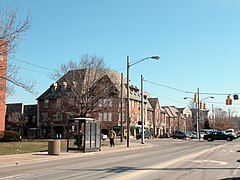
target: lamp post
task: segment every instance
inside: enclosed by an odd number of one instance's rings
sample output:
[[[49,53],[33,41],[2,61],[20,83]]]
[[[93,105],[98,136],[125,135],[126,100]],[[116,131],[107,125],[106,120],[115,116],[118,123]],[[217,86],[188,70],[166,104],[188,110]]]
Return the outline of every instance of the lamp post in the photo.
[[[159,60],[160,58],[159,56],[155,56],[147,57],[138,61],[134,62],[131,65],[130,63],[130,59],[128,55],[127,58],[127,147],[129,147],[130,143],[130,106],[129,108],[130,103],[129,86],[130,67],[139,63],[148,59],[152,59]]]
[[[144,125],[144,94],[143,85],[143,81],[144,79],[142,74],[141,77],[141,116],[142,130],[142,135],[141,144],[142,144],[146,143],[144,142],[145,140]]]

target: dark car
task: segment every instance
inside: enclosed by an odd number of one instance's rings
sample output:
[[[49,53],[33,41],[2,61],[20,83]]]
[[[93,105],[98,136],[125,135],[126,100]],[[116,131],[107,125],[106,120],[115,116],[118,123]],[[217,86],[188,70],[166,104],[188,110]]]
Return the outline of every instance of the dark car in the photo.
[[[231,141],[236,138],[231,134],[226,134],[220,131],[218,132],[212,132],[206,135],[204,135],[203,139],[206,140],[210,141],[219,140],[224,140]]]
[[[172,136],[172,138],[177,139],[175,138],[182,139],[186,139],[187,138],[187,134],[185,132],[181,131],[173,131]]]
[[[151,132],[149,131],[145,131],[144,134],[144,138],[146,138],[150,139],[152,136]],[[142,133],[138,134],[137,133],[136,138],[137,140],[142,138]]]

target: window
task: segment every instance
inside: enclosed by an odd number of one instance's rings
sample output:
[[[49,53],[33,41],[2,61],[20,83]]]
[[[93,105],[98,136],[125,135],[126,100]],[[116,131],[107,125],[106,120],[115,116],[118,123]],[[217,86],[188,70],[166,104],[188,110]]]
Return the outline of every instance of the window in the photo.
[[[112,99],[108,99],[108,107],[112,107],[113,103],[113,100]]]
[[[108,115],[108,121],[112,121],[112,112],[109,112]]]
[[[61,99],[59,97],[56,101],[56,105],[58,109],[59,108],[61,107]]]
[[[98,107],[102,107],[103,101],[103,99],[99,99],[98,102]]]
[[[46,122],[48,121],[48,113],[42,113],[43,121]]]
[[[54,115],[54,119],[52,120],[57,121],[61,121],[62,117],[60,112],[58,112]]]
[[[107,121],[107,112],[104,112],[103,115],[103,121]]]
[[[122,120],[125,121],[125,115],[126,114],[122,113],[122,117],[123,119]],[[121,113],[119,113],[119,121],[121,121],[121,117]]]
[[[100,111],[98,114],[98,120],[103,121],[103,115]]]
[[[111,99],[99,99],[99,103],[98,107],[112,107],[113,103],[113,100]]]
[[[99,120],[106,121],[112,121],[112,112],[100,112],[98,115]]]
[[[49,106],[49,100],[47,99],[45,100],[44,101],[44,108],[48,108]]]
[[[32,119],[32,123],[36,123],[36,116],[33,116]]]

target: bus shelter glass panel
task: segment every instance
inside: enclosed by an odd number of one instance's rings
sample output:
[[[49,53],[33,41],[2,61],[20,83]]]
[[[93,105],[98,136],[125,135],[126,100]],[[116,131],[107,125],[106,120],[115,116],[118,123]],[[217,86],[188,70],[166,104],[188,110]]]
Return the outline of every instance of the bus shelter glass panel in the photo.
[[[70,150],[81,150],[85,152],[90,151],[99,151],[101,148],[101,121],[89,118],[75,118],[70,120],[69,119],[68,127],[67,146],[67,151]]]

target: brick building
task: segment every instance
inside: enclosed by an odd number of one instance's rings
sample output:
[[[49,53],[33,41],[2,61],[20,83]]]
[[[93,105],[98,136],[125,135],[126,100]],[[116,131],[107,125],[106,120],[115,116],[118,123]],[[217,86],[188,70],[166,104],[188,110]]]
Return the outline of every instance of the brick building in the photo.
[[[14,130],[19,132],[23,138],[28,137],[33,137],[35,138],[39,136],[39,131],[37,127],[37,120],[36,122],[37,116],[37,105],[25,105],[22,103],[9,103],[11,104],[6,104],[6,108],[5,125],[5,129],[8,130]]]
[[[37,98],[38,104],[38,116],[37,120],[38,126],[41,130],[40,135],[43,137],[54,137],[54,134],[61,134],[62,137],[66,137],[67,131],[67,127],[68,119],[72,117],[78,116],[78,118],[81,114],[77,113],[76,105],[72,108],[66,110],[63,106],[67,105],[66,101],[74,101],[71,103],[76,103],[77,99],[72,98],[66,99],[67,95],[66,91],[71,91],[74,85],[79,84],[79,86],[83,86],[89,79],[89,72],[85,69],[80,69],[67,72],[66,74],[55,83],[54,83],[41,95]],[[108,134],[108,130],[113,127],[119,130],[121,109],[120,103],[121,95],[121,75],[115,71],[109,70],[104,70],[96,81],[90,83],[89,89],[89,94],[90,98],[95,99],[95,103],[91,105],[91,107],[85,116],[93,118],[102,121],[102,131],[104,134]],[[123,107],[123,119],[126,115],[126,105],[124,100]],[[68,77],[70,77],[71,76],[78,77],[72,82],[68,82]],[[126,97],[126,89],[127,88],[123,87],[123,97]],[[89,104],[86,106],[79,103],[80,108],[90,107]],[[99,96],[104,91],[110,91],[106,92],[105,96]],[[79,87],[79,92],[83,89]],[[88,103],[92,103],[91,99]],[[85,104],[85,101],[81,102]],[[126,122],[123,120],[124,124]],[[107,87],[111,87],[110,89]]]
[[[6,108],[5,104],[6,102],[6,73],[7,59],[7,55],[8,47],[6,42],[2,40],[0,40],[0,131],[4,131],[5,129],[5,114]]]
[[[112,128],[120,135],[121,121],[121,116],[124,129],[124,137],[126,134],[126,126],[127,128],[126,119],[126,101],[127,93],[126,82],[117,71],[109,70],[104,70],[104,71],[97,81],[93,83],[94,89],[91,95],[93,99],[97,97],[97,101],[86,116],[102,121],[101,129],[103,134],[108,134],[109,129]],[[41,95],[37,98],[38,104],[38,111],[37,122],[41,137],[54,137],[54,134],[60,134],[64,137],[66,137],[67,131],[67,123],[69,118],[73,115],[76,108],[69,109],[68,113],[61,111],[63,105],[65,101],[71,101],[71,99],[63,98],[67,95],[63,92],[70,86],[78,84],[84,85],[84,77],[80,78],[73,82],[65,82],[68,80],[64,76],[72,75],[77,76],[79,73],[86,77],[86,70],[82,69],[79,70],[70,71],[67,73],[55,83],[54,83]],[[130,126],[131,136],[135,136],[141,130],[141,97],[140,90],[136,86],[130,85]],[[144,114],[146,128],[151,128],[150,124],[155,124],[155,128],[158,123],[153,122],[156,118],[159,122],[161,110],[158,106],[152,108],[146,96],[144,96]],[[99,95],[101,91],[105,91],[110,90],[105,97],[100,97]],[[152,116],[148,114],[150,108],[152,112]],[[121,110],[121,101],[123,101]],[[111,89],[107,88],[111,86]],[[78,101],[76,99],[72,101]],[[80,103],[79,106],[83,106]],[[155,111],[159,111],[156,114]],[[154,113],[154,119],[152,118]]]

